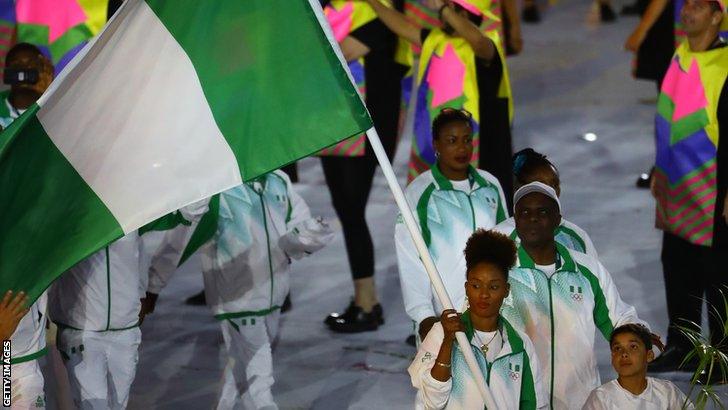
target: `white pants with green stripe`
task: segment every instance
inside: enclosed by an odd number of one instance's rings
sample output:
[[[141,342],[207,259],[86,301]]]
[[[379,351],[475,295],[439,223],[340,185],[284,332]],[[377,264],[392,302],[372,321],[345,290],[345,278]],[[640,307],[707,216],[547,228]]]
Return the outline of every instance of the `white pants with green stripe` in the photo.
[[[78,409],[125,409],[128,401],[131,385],[135,377],[138,360],[138,351],[141,340],[141,330],[136,327],[127,330],[99,332],[75,330],[67,328],[59,329],[57,341],[58,347],[63,356],[68,375],[74,402]]]
[[[237,408],[250,409],[278,409],[273,399],[271,389],[273,385],[272,350],[271,345],[277,336],[280,313],[276,311],[265,316],[228,319],[221,321],[221,326],[227,354],[227,361],[223,376],[222,386],[218,401],[217,410],[228,410]]]
[[[38,409],[45,408],[44,379],[37,359],[17,364],[11,366],[11,410],[17,410]]]

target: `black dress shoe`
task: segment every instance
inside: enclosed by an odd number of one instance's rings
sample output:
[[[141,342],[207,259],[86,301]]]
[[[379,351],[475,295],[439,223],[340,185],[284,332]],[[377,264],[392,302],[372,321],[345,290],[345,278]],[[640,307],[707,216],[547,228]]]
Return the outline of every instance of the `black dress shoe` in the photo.
[[[601,4],[600,7],[600,20],[603,22],[614,22],[616,19],[616,14],[610,5],[606,4]]]
[[[289,293],[284,300],[283,304],[281,306],[281,313],[285,313],[291,310],[292,309],[292,305],[290,295],[290,293]]]
[[[539,23],[541,20],[540,13],[536,5],[531,5],[523,8],[522,13],[522,20],[527,23]]]
[[[202,306],[206,305],[206,299],[204,290],[186,299],[185,303],[186,305],[197,306]]]
[[[697,359],[693,358],[685,364],[681,366],[682,362],[689,353],[689,349],[676,347],[677,346],[667,346],[664,352],[657,358],[648,365],[648,372],[657,372],[655,373],[680,371],[689,372],[693,372],[697,369],[698,363]]]
[[[343,313],[334,312],[329,315],[325,318],[324,323],[330,326],[335,323],[337,319],[351,319],[357,313],[356,309],[358,308],[352,300],[348,306]],[[377,304],[373,306],[372,312],[377,318],[379,325],[384,325],[383,310],[380,304]]]
[[[380,307],[378,312],[375,308],[370,312],[364,312],[363,309],[357,306],[350,306],[351,309],[347,309],[348,315],[343,315],[335,319],[329,326],[332,331],[340,333],[356,333],[370,331],[375,331],[383,321],[381,310],[381,306],[375,305]]]

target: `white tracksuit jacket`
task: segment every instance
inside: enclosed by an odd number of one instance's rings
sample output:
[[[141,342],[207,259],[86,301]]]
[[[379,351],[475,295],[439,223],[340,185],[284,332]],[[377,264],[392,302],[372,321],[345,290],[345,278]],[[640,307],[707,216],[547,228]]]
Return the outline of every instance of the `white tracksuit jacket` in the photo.
[[[539,358],[545,385],[551,396],[551,408],[556,409],[580,409],[593,389],[601,385],[594,351],[595,333],[597,329],[608,340],[614,328],[627,323],[645,323],[639,319],[634,308],[622,300],[609,272],[595,259],[585,254],[568,249],[557,242],[559,260],[556,271],[550,276],[535,267],[535,263],[520,245],[518,249],[518,259],[514,268],[509,272],[510,294],[503,302],[501,313],[513,327],[526,333],[533,342]]]
[[[140,299],[144,297],[147,290],[148,275],[141,265],[144,250],[142,237],[136,231],[126,235],[90,256],[67,271],[52,285],[49,295],[49,310],[51,319],[61,327],[87,331],[112,331],[133,328],[139,325]],[[186,221],[190,221],[191,225],[180,225],[166,232],[162,244],[158,249],[156,260],[179,259],[196,223],[207,209],[207,199],[183,208],[179,211]],[[153,276],[166,269],[150,269],[148,274]],[[167,258],[158,255],[167,254]]]
[[[487,172],[470,168],[469,180],[473,191],[467,192],[455,189],[452,184],[435,166],[411,182],[405,190],[405,195],[413,211],[431,255],[455,308],[462,307],[466,298],[464,288],[466,265],[463,251],[468,238],[478,228],[490,229],[507,218],[506,201],[501,187],[497,179]],[[395,239],[401,287],[406,311],[412,320],[418,324],[427,317],[440,315],[442,308],[434,295],[429,279],[408,231],[400,216],[395,228]]]
[[[529,338],[525,334],[514,329],[506,320],[501,318],[500,329],[503,339],[503,344],[497,356],[491,363],[487,362],[481,350],[474,342],[471,347],[494,399],[500,410],[519,409],[524,410],[541,409],[548,406],[548,397],[544,388],[537,355]],[[457,343],[453,347],[451,363],[451,379],[445,382],[436,381],[430,374],[438,355],[444,335],[442,326],[438,321],[432,328],[420,346],[416,356],[408,370],[413,386],[419,390],[425,409],[484,409],[484,403],[472,374]],[[462,317],[469,341],[473,339],[473,330],[468,311]]]
[[[308,206],[294,190],[287,175],[280,171],[274,171],[255,180],[238,186],[219,194],[219,216],[217,230],[213,238],[200,248],[206,298],[216,318],[220,320],[249,316],[263,316],[278,310],[289,290],[289,257],[298,259],[322,248],[332,239],[333,235],[328,227],[320,221],[311,218]]]
[[[589,235],[581,228],[575,224],[563,218],[554,238],[557,242],[572,250],[584,253],[598,260],[598,253]],[[506,220],[498,224],[494,229],[510,237],[517,242],[521,242],[515,230],[515,221],[512,216]]]

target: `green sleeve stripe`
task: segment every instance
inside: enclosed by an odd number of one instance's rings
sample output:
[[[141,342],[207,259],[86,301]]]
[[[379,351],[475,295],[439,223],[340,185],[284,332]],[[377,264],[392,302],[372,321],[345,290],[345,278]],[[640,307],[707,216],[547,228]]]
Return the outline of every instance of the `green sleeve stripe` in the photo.
[[[609,315],[609,311],[603,291],[597,277],[587,268],[579,263],[578,267],[581,272],[588,280],[594,293],[594,305],[593,318],[596,326],[600,331],[606,340],[609,340],[614,327]]]
[[[573,230],[569,228],[562,225],[560,225],[558,229],[566,234],[576,241],[581,247],[581,248],[585,253],[587,252],[587,248],[585,243],[583,239]]]
[[[417,204],[417,213],[419,220],[421,232],[426,245],[429,247],[431,243],[431,233],[427,224],[428,208],[430,198],[435,188],[435,184],[430,184],[425,190],[421,196]]]
[[[11,365],[15,365],[26,362],[34,360],[43,356],[47,354],[47,349],[45,346],[44,348],[34,353],[27,355],[10,359],[10,363]]]
[[[523,355],[523,376],[521,384],[520,400],[519,405],[519,410],[535,410],[537,407],[537,400],[535,388],[535,384],[528,355],[524,350]]]
[[[501,191],[496,188],[496,190],[498,201],[496,220],[496,224],[498,224],[506,220],[507,219],[507,215],[504,206],[506,205],[502,203],[500,192]]]

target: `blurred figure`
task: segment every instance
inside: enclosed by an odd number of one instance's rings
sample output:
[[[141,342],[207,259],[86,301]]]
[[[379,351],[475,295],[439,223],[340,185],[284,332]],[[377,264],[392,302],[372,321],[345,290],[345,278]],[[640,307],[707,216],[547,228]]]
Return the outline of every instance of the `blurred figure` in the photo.
[[[724,304],[723,293],[728,285],[728,278],[724,272],[728,256],[728,144],[719,142],[728,140],[728,47],[719,34],[721,25],[726,19],[725,2],[706,0],[687,0],[681,9],[680,16],[687,38],[677,49],[663,81],[657,106],[656,127],[656,166],[651,187],[652,193],[656,200],[656,226],[663,231],[662,258],[669,322],[666,351],[649,366],[651,371],[676,371],[692,345],[675,326],[700,326],[703,300],[707,302],[708,311],[719,310]],[[723,336],[724,319],[709,313],[708,318],[711,340],[717,344]],[[690,360],[681,370],[692,371],[697,367],[697,360]]]

